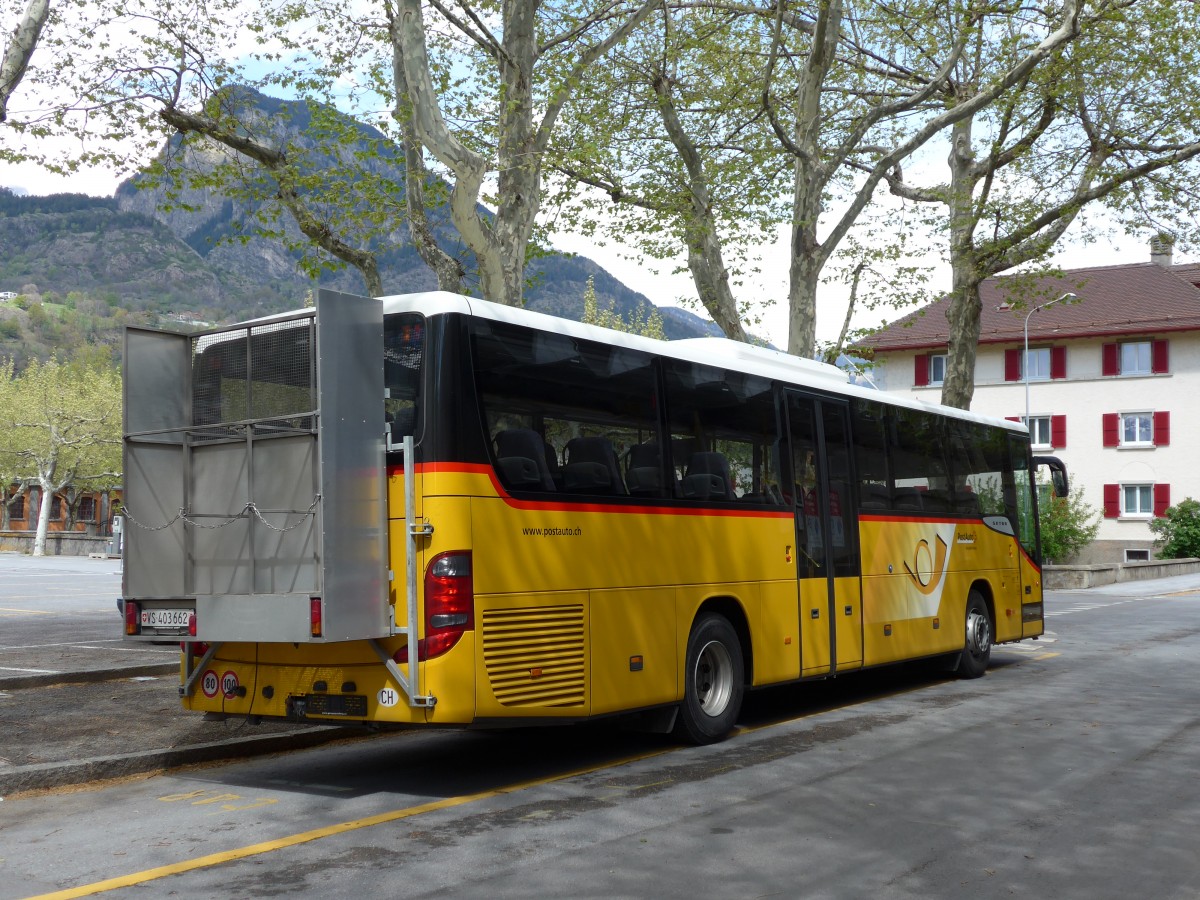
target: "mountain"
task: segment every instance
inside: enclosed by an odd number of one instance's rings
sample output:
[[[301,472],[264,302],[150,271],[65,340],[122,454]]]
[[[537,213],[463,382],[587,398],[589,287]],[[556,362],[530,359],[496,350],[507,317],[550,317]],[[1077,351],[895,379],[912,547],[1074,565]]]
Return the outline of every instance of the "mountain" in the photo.
[[[298,268],[299,256],[279,240],[254,234],[252,222],[260,207],[250,197],[225,195],[210,187],[172,190],[140,174],[120,185],[112,199],[66,194],[44,197],[22,196],[0,187],[0,292],[30,293],[41,309],[32,311],[0,302],[0,356],[42,356],[74,339],[119,345],[119,323],[179,326],[180,321],[226,322],[299,307],[314,284],[350,292],[364,292],[360,276],[350,267],[322,274],[317,283]],[[598,301],[627,318],[656,308],[648,298],[624,285],[595,262],[583,256],[549,253],[533,258],[527,268],[526,307],[566,318],[581,319],[586,282],[592,277]],[[437,282],[409,242],[405,225],[399,224],[375,248],[387,293],[433,290]],[[308,137],[316,114],[308,106],[238,89],[253,116],[288,129],[292,139],[320,157],[319,139]],[[373,177],[403,185],[403,170],[380,132],[367,125],[340,119],[356,136],[364,152],[351,151]],[[664,327],[669,339],[721,335],[715,324],[686,311],[663,306]],[[211,171],[221,157],[174,138],[162,149],[161,163]],[[430,210],[431,222],[443,247],[471,266],[472,256],[461,244],[444,208]],[[277,225],[295,237],[300,234],[290,220],[282,218]],[[321,107],[322,116],[341,116]]]

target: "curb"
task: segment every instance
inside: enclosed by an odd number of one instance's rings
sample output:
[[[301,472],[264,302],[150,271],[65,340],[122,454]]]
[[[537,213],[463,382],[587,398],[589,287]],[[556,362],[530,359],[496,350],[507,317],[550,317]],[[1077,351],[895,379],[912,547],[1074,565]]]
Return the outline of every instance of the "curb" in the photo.
[[[288,733],[260,736],[249,736],[181,747],[99,757],[85,760],[31,765],[0,772],[0,798],[17,793],[83,784],[89,782],[160,771],[199,763],[300,750],[349,737],[365,735],[364,730],[342,726],[319,726]]]
[[[167,675],[180,672],[180,662],[176,662],[116,668],[61,672],[31,675],[0,677],[0,690],[9,690],[65,684],[89,683],[134,677]]]

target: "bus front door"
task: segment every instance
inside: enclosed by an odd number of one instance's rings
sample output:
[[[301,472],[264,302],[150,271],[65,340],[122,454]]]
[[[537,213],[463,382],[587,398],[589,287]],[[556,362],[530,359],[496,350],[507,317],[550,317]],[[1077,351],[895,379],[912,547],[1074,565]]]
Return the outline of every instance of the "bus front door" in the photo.
[[[844,401],[792,391],[785,391],[793,487],[791,493],[797,538],[796,553],[801,639],[801,675],[806,677],[861,667],[863,658],[861,589],[857,543],[856,507],[851,496],[852,480],[848,406]]]

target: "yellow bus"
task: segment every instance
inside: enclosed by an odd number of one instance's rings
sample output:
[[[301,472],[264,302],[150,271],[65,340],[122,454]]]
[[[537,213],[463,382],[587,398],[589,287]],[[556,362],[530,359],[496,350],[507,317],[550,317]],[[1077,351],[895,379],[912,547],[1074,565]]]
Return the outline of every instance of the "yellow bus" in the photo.
[[[328,721],[489,727],[635,715],[642,726],[705,744],[731,732],[747,689],[832,676],[900,661],[940,657],[968,678],[984,674],[993,645],[1042,635],[1043,609],[1033,456],[1025,426],[907,400],[855,384],[835,367],[717,338],[662,342],[441,292],[369,299],[322,291],[315,308],[191,335],[130,328],[125,346],[125,634],[130,641],[182,640],[181,697],[185,708],[212,713]]]

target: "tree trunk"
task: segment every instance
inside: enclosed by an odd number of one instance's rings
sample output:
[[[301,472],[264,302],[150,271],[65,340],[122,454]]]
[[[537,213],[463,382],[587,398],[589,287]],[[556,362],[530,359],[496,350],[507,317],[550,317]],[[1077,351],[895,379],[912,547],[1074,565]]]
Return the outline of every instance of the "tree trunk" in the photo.
[[[390,16],[389,21],[393,52],[393,78],[396,100],[393,117],[400,125],[406,165],[406,180],[405,197],[408,227],[413,243],[422,259],[435,274],[439,289],[461,294],[466,273],[462,263],[441,249],[429,224],[425,199],[427,172],[424,160],[424,150],[413,122],[412,104],[403,62],[404,44],[397,36],[395,16]]]
[[[537,39],[536,26],[538,4],[524,0],[503,2],[503,53],[500,58],[501,96],[498,142],[498,190],[497,213],[493,226],[495,241],[501,250],[502,294],[495,298],[506,305],[519,306],[523,303],[524,275],[528,245],[541,200],[540,163],[534,119],[533,81]]]
[[[659,99],[659,108],[666,130],[681,157],[689,176],[689,209],[686,214],[685,235],[688,252],[688,263],[700,301],[727,338],[744,342],[748,341],[729,282],[728,271],[724,263],[721,239],[718,233],[710,194],[700,154],[682,126],[673,103],[671,81],[661,72],[654,80],[653,87]]]
[[[454,175],[454,185],[450,197],[451,218],[461,237],[475,255],[479,269],[481,290],[485,299],[503,302],[505,277],[500,262],[501,253],[490,225],[479,216],[477,205],[488,169],[487,160],[458,140],[450,130],[443,118],[430,71],[422,3],[418,0],[399,0],[395,24],[391,31],[392,40],[399,45],[399,54],[411,106],[413,128],[419,140]]]
[[[25,13],[13,33],[11,39],[0,60],[0,123],[6,121],[8,100],[22,80],[49,14],[49,0],[30,0]]]
[[[834,62],[843,11],[842,0],[828,0],[819,16],[800,85],[793,139],[795,160],[791,253],[789,272],[789,324],[788,353],[810,359],[815,355],[816,297],[819,277],[829,253],[818,239],[818,225],[829,177],[821,157],[820,136],[823,124],[820,103],[823,86]]]
[[[969,409],[973,397],[974,373],[980,328],[981,301],[979,288],[984,276],[980,271],[974,241],[975,218],[974,201],[976,178],[973,173],[972,118],[968,117],[955,124],[952,130],[952,144],[949,162],[951,174],[949,204],[952,287],[950,302],[946,312],[948,323],[947,364],[941,399],[943,404],[962,409]]]
[[[816,296],[822,263],[812,251],[797,251],[796,244],[803,242],[804,235],[797,235],[794,227],[792,256],[789,275],[788,353],[805,358],[813,358],[815,352]]]
[[[48,488],[45,481],[40,481],[41,498],[39,505],[39,512],[32,554],[34,556],[45,556],[49,521],[51,512],[54,493],[52,489]]]
[[[495,59],[500,83],[495,170],[497,174],[497,209],[494,217],[481,216],[478,210],[484,180],[492,169],[487,158],[458,139],[445,122],[431,73],[422,0],[397,0],[395,21],[390,38],[399,45],[399,55],[411,105],[413,128],[421,143],[455,176],[450,200],[451,216],[460,236],[476,256],[484,299],[515,306],[522,305],[526,258],[541,202],[541,164],[554,122],[571,93],[573,81],[583,77],[604,53],[621,41],[657,6],[649,0],[601,41],[589,44],[579,55],[561,86],[534,102],[533,79],[538,53],[537,18],[540,4],[534,0],[504,0],[500,4],[502,35],[499,44],[488,38],[483,51]],[[593,17],[593,23],[608,19],[609,12]],[[539,125],[535,119],[535,111],[543,115]]]

